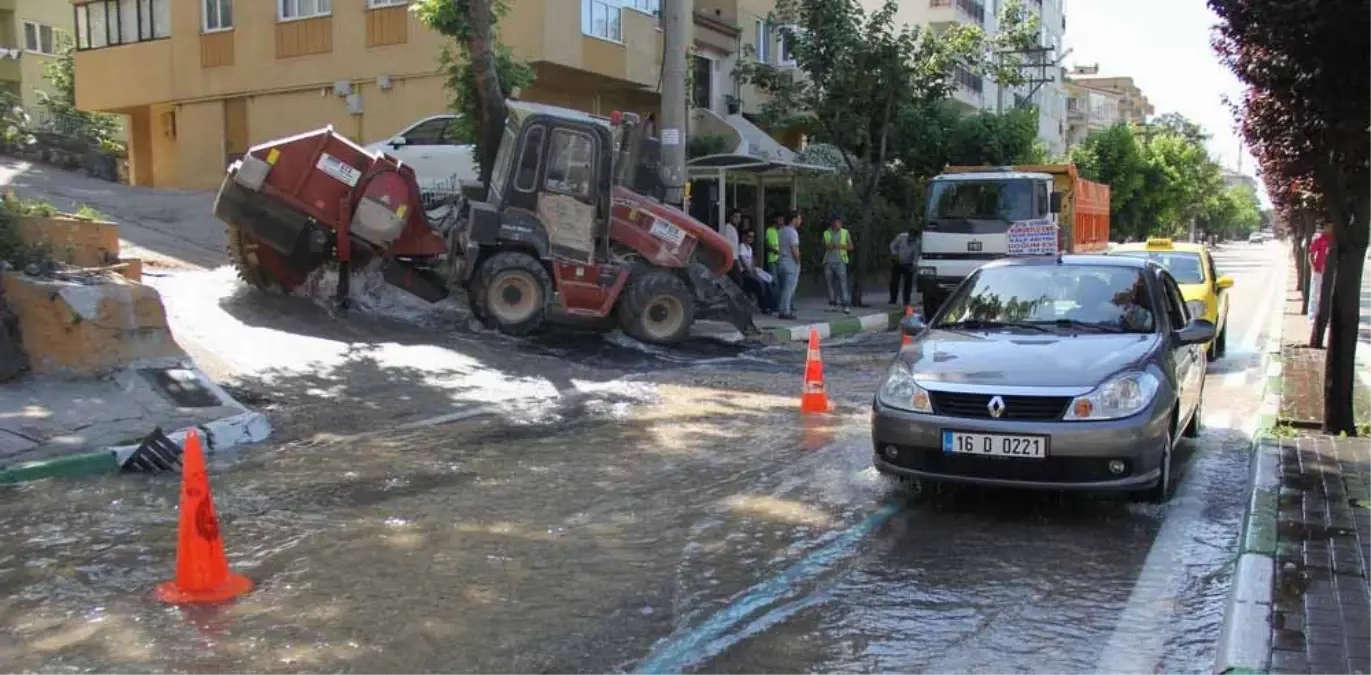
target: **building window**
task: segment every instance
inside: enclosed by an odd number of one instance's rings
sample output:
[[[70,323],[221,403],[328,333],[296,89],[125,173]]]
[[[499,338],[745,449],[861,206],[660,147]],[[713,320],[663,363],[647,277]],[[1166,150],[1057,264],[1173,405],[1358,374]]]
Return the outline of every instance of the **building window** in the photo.
[[[982,77],[961,66],[955,66],[953,72],[954,79],[957,84],[966,89],[977,94],[983,93],[984,85]]]
[[[799,29],[794,27],[787,27],[777,32],[776,39],[776,48],[777,64],[783,66],[796,66],[796,61],[786,38],[786,31],[789,31],[792,35]]]
[[[978,0],[956,0],[957,7],[966,15],[980,25],[984,26],[986,15],[985,5]]]
[[[545,186],[547,190],[570,195],[591,204],[591,188],[594,176],[594,140],[590,136],[580,132],[563,129],[553,129],[548,155],[548,165]]]
[[[142,42],[170,37],[170,0],[94,0],[74,6],[77,35],[77,48],[82,50]]]
[[[622,42],[622,28],[621,23],[622,15],[621,0],[582,0],[582,28],[583,34],[616,42]]]
[[[232,9],[234,0],[203,0],[204,11],[203,16],[203,32],[213,32],[231,29],[233,25]]]
[[[394,6],[398,6],[407,4],[409,0],[367,0],[367,7],[371,9]]]
[[[696,108],[713,109],[713,84],[715,63],[713,59],[695,53],[691,56],[692,100],[692,106]]]
[[[24,49],[29,52],[47,55],[53,55],[57,52],[56,32],[52,26],[24,20]]]
[[[278,20],[290,20],[310,18],[331,15],[332,0],[278,0]]]
[[[649,15],[655,16],[660,13],[660,0],[622,0],[624,6]]]
[[[763,20],[756,20],[755,25],[754,43],[755,51],[755,57],[757,61],[765,63],[770,63],[770,34],[771,30],[767,21]]]

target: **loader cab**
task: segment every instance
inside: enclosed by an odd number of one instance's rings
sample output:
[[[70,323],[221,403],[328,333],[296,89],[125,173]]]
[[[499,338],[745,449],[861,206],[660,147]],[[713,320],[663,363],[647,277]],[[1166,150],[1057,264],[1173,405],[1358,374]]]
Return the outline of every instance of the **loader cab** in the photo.
[[[608,222],[611,209],[611,193],[614,146],[610,128],[582,112],[577,116],[544,112],[527,103],[517,107],[511,105],[509,118],[493,170],[487,201],[502,214],[502,237],[513,239],[532,237],[535,245],[558,258],[587,263],[594,263],[598,252],[607,250]]]

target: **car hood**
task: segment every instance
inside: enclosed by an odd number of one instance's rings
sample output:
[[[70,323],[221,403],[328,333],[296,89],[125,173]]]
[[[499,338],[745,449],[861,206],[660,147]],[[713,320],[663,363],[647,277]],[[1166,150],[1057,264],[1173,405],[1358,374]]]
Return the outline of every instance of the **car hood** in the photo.
[[[1115,373],[1142,364],[1159,345],[1160,337],[1155,334],[1027,334],[1004,331],[972,332],[930,329],[913,341],[900,355],[919,381],[930,384],[938,382],[976,385],[1094,387]]]
[[[1210,296],[1208,284],[1200,283],[1198,284],[1177,284],[1182,293],[1183,298],[1186,302],[1197,300],[1207,302]]]

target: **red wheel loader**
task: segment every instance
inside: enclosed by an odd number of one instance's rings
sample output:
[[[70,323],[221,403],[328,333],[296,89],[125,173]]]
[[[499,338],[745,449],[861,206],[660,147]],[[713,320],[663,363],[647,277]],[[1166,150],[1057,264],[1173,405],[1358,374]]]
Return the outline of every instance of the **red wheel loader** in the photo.
[[[636,115],[616,115],[607,119],[568,109],[513,101],[489,186],[468,185],[440,219],[427,216],[413,170],[392,157],[370,153],[328,128],[258,145],[230,167],[215,202],[215,215],[228,225],[231,257],[243,280],[253,286],[290,292],[321,267],[336,265],[339,274],[335,302],[346,309],[352,271],[378,266],[386,281],[433,303],[445,299],[453,288],[465,289],[473,317],[510,335],[527,335],[551,321],[586,323],[608,331],[617,323],[627,334],[649,343],[666,344],[683,339],[696,319],[726,320],[748,336],[755,335],[751,302],[727,276],[735,255],[721,234],[659,199],[664,190],[657,176],[658,141],[644,137]]]

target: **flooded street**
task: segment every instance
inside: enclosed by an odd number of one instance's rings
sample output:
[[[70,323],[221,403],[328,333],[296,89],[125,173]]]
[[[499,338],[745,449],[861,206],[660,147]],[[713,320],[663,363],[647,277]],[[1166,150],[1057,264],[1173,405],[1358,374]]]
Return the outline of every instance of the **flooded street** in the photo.
[[[665,351],[589,334],[513,340],[448,324],[405,324],[357,316],[341,322],[288,305],[197,302],[213,278],[181,279],[186,296],[164,291],[181,338],[215,354],[235,387],[264,399],[280,431],[270,444],[213,460],[210,472],[231,566],[257,583],[256,590],[221,608],[164,607],[149,594],[174,572],[179,477],[172,475],[45,481],[0,489],[0,671],[62,672],[1209,672],[1245,500],[1249,440],[1260,388],[1259,358],[1271,290],[1284,276],[1277,248],[1235,246],[1216,254],[1219,268],[1234,278],[1228,357],[1210,365],[1201,438],[1183,443],[1181,483],[1175,499],[1160,508],[1113,497],[948,489],[920,503],[872,470],[869,417],[872,394],[900,341],[894,332],[827,341],[822,349],[834,414],[801,418],[798,406],[804,351],[799,346],[747,347],[699,341]]]

